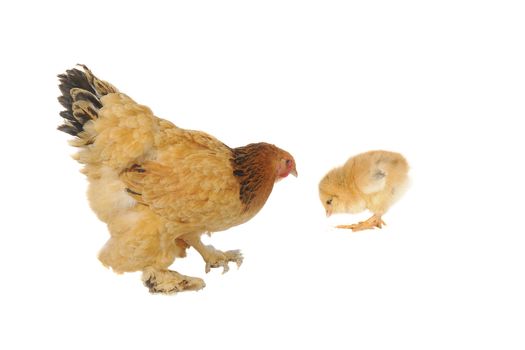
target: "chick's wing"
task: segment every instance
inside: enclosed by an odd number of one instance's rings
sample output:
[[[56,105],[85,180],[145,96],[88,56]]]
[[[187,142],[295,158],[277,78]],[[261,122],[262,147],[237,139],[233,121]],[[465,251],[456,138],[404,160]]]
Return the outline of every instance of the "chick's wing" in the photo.
[[[352,161],[352,170],[354,174],[355,182],[358,187],[363,193],[368,194],[376,193],[390,187],[398,185],[406,180],[406,174],[408,170],[408,164],[402,155],[398,153],[386,151],[372,151],[356,156]]]
[[[357,158],[353,168],[355,183],[360,191],[365,194],[370,194],[382,191],[386,185],[387,170],[383,167],[381,163],[377,163],[376,160],[371,157],[362,157],[361,159]]]

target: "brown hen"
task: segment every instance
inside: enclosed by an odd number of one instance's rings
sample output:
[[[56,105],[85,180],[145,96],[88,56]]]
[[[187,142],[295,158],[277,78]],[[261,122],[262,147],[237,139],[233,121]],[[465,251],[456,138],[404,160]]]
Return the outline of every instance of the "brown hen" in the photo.
[[[59,75],[61,95],[58,100],[67,109],[60,113],[65,122],[58,129],[77,137],[70,142],[81,150],[73,157],[85,166],[82,170],[89,182],[88,197],[91,207],[101,221],[107,223],[111,237],[99,253],[101,262],[118,273],[137,271],[143,271],[143,281],[152,293],[172,293],[188,290],[198,290],[205,286],[202,279],[183,275],[168,269],[177,257],[184,257],[186,249],[191,246],[199,252],[206,264],[206,272],[215,266],[227,271],[229,262],[242,263],[242,254],[237,250],[223,252],[201,242],[201,234],[222,231],[248,221],[258,213],[268,198],[275,182],[291,174],[297,175],[294,158],[287,152],[267,143],[256,143],[233,149],[206,133],[182,129],[167,121],[154,116],[149,108],[138,104],[110,84],[95,77],[87,67],[82,66],[83,70],[73,69]]]

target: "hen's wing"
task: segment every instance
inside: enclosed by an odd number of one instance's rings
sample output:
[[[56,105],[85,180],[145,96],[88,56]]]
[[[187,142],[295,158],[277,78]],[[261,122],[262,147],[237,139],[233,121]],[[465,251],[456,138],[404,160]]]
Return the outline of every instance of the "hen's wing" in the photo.
[[[188,131],[180,129],[169,129],[166,136],[168,144],[159,151],[156,160],[142,162],[134,165],[122,173],[121,178],[126,185],[129,193],[139,202],[150,207],[154,212],[172,222],[183,224],[189,229],[205,231],[217,231],[229,228],[242,211],[242,205],[239,199],[239,183],[235,180],[231,163],[231,150],[226,146],[210,136],[200,132]]]

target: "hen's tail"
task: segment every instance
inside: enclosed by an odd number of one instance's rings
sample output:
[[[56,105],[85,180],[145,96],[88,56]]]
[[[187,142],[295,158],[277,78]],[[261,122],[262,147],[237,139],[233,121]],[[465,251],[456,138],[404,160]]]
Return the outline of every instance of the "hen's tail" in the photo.
[[[116,88],[110,84],[95,77],[89,69],[84,65],[80,65],[83,69],[83,71],[75,68],[67,71],[63,74],[58,75],[60,83],[59,88],[62,94],[58,100],[66,110],[60,112],[60,116],[64,118],[64,124],[60,125],[57,129],[71,135],[76,136],[84,141],[78,144],[87,144],[91,142],[84,132],[84,126],[88,121],[98,119],[98,112],[102,105],[100,98],[106,94],[118,92]]]

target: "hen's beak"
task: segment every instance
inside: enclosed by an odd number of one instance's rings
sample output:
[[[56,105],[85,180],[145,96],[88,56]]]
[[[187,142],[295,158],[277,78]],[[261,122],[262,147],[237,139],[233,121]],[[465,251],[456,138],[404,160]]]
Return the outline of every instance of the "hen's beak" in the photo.
[[[291,174],[296,177],[298,177],[298,174],[296,169],[295,168],[291,170],[290,173]]]

